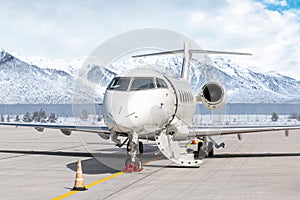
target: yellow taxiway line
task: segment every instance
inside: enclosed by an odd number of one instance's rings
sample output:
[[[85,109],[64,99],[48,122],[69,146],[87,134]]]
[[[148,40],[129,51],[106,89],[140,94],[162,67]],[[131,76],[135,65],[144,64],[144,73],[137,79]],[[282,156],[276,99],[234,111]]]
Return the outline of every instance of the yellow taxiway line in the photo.
[[[103,182],[107,181],[116,177],[120,175],[124,174],[124,172],[119,172],[114,174],[113,174],[104,178],[91,183],[85,186],[87,189],[96,185]],[[54,198],[51,200],[60,200],[70,196],[79,192],[80,191],[71,191],[69,192],[68,192],[64,194]]]
[[[87,188],[87,189],[96,185],[104,182],[117,177],[123,174],[125,174],[125,173],[121,171],[101,179],[86,185],[85,188]],[[66,193],[57,197],[56,197],[51,200],[60,200],[68,197],[79,192],[80,191],[70,191]],[[160,158],[153,159],[146,162],[141,165],[146,165],[154,161],[161,159],[163,157],[158,157]]]

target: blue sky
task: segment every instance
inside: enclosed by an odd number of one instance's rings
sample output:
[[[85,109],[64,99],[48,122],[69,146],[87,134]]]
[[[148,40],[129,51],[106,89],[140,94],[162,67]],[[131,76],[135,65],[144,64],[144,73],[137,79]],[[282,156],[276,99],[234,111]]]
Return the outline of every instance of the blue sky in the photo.
[[[115,0],[71,0],[33,0],[29,1],[17,0],[0,0],[0,48],[14,51],[29,56],[39,56],[53,58],[72,58],[87,55],[104,41],[120,33],[141,28],[162,28],[172,30],[186,35],[193,39],[205,49],[225,50],[250,52],[255,55],[251,57],[229,57],[242,66],[254,66],[266,71],[276,71],[282,74],[294,77],[300,80],[300,1],[296,0],[202,0],[175,0],[171,1],[161,0],[142,1],[138,0],[119,1]]]
[[[300,9],[300,1],[298,0],[261,0],[257,2],[259,2],[264,3],[268,9],[276,11],[280,11],[280,12],[291,9]]]

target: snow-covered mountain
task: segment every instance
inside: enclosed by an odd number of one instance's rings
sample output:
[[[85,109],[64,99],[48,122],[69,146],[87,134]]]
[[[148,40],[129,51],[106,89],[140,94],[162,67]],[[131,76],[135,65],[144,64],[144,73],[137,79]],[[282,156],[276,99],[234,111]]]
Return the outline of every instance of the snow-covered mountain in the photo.
[[[47,104],[52,103],[59,103],[63,104],[68,103],[72,103],[74,94],[74,76],[66,71],[53,68],[42,67],[28,63],[8,53],[2,49],[0,52],[0,85],[1,89],[0,96],[0,104],[34,104],[43,103]],[[85,96],[90,96],[88,88],[87,90],[83,91]]]
[[[149,67],[162,72],[170,76],[179,77],[181,66],[181,57],[169,56],[138,58],[118,61],[105,68],[96,64],[84,65],[85,57],[75,59],[63,60],[39,58],[29,58],[13,53],[9,53],[0,48],[0,104],[36,104],[40,103],[47,104],[81,103],[97,101],[101,103],[103,94],[108,83],[115,75],[133,67]],[[264,73],[257,69],[253,68],[246,69],[234,64],[231,60],[220,57],[211,58],[205,57],[203,61],[199,62],[193,59],[190,75],[190,82],[196,94],[200,91],[203,84],[209,81],[218,81],[224,85],[228,95],[228,102],[235,103],[300,103],[300,82],[292,78],[283,76],[274,72]]]

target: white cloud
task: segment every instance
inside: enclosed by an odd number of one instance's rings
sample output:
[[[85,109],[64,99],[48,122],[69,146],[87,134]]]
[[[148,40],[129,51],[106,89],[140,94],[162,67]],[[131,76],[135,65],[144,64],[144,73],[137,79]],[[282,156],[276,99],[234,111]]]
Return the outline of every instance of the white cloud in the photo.
[[[286,75],[297,77],[300,81],[300,14],[299,10],[286,9],[280,12],[269,10],[267,5],[288,6],[286,0],[245,0],[241,1],[231,0],[217,0],[161,1],[157,0],[147,1],[134,0],[129,2],[125,1],[95,1],[91,0],[83,1],[37,1],[26,2],[18,1],[6,1],[1,3],[0,12],[0,41],[1,47],[11,49],[25,55],[67,58],[87,55],[96,47],[104,41],[117,34],[139,28],[161,28],[173,30],[187,35],[198,42],[203,48],[251,52],[255,55],[251,57],[232,57],[233,60],[246,66],[256,66],[266,70],[274,70]]]
[[[250,52],[255,55],[251,57],[231,57],[234,61],[245,66],[256,66],[266,71],[278,71],[283,74],[291,76],[300,79],[300,59],[298,55],[300,55],[300,34],[299,13],[294,10],[288,10],[281,12],[269,10],[261,3],[248,0],[236,2],[232,0],[228,0],[228,6],[219,10],[211,14],[208,11],[205,16],[205,20],[197,21],[193,19],[197,14],[191,15],[190,21],[195,23],[190,29],[205,48],[209,48],[227,50],[236,50]]]
[[[288,5],[286,0],[264,0],[263,2],[267,4],[271,4],[276,6],[280,6],[284,7]]]
[[[206,21],[206,13],[199,11],[200,12],[196,12],[192,13],[190,18],[191,18],[189,22],[188,26],[193,27],[196,25],[201,24],[202,24],[205,19]]]

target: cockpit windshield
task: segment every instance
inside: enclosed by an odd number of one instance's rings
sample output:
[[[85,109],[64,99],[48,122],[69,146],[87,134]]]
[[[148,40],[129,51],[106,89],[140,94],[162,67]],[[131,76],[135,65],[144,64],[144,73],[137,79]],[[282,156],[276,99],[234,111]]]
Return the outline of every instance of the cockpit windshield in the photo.
[[[130,78],[128,77],[115,77],[111,82],[108,88],[108,89],[113,90],[123,91],[127,91],[130,81]]]
[[[168,86],[164,80],[159,78],[147,77],[115,77],[111,82],[108,87],[109,90],[123,91],[127,91],[129,87],[130,92],[131,91],[136,91],[152,89],[157,88],[168,88]]]
[[[133,79],[130,90],[132,91],[136,91],[141,90],[151,89],[155,88],[154,79],[150,77],[135,77],[137,78],[133,78]]]
[[[156,77],[156,82],[157,88],[168,88],[167,84],[166,83],[163,79],[157,78]]]

